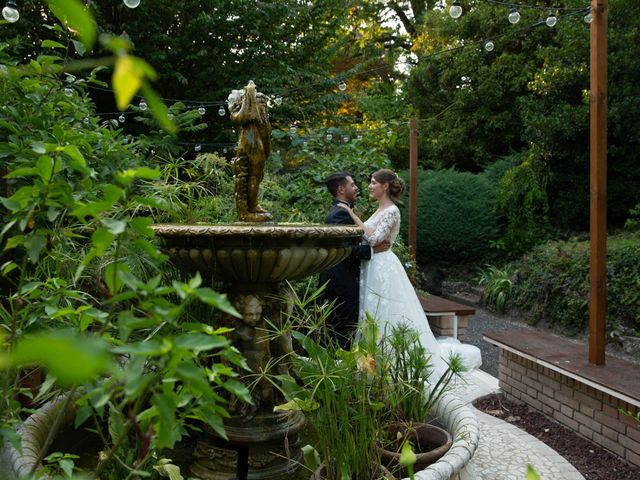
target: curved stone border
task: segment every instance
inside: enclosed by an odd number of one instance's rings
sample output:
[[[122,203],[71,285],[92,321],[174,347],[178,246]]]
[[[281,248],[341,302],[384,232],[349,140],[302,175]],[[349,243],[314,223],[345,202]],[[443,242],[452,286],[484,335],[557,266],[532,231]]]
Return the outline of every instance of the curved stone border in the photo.
[[[46,403],[30,416],[18,427],[17,432],[21,438],[22,454],[9,444],[5,447],[14,473],[20,478],[29,478],[31,472],[40,469],[42,465],[36,465],[40,451],[47,438],[49,432],[53,426],[61,409],[69,397],[68,393]],[[58,428],[62,429],[74,420],[76,408],[75,402],[71,401]],[[42,476],[43,480],[51,477]]]
[[[446,393],[439,400],[432,411],[434,416],[442,423],[442,427],[449,431],[455,441],[447,453],[439,460],[425,469],[415,474],[415,480],[446,480],[462,478],[469,479],[475,478],[472,467],[469,463],[477,448],[479,441],[479,431],[478,420],[472,409],[466,405],[454,394]]]

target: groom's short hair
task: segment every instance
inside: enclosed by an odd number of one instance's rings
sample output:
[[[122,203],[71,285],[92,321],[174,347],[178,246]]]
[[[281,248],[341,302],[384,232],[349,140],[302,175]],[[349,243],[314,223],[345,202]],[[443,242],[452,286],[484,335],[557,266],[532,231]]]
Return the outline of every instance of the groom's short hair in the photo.
[[[333,197],[336,197],[338,188],[343,185],[347,182],[347,177],[351,177],[350,173],[344,172],[337,172],[328,176],[325,181],[327,188]]]

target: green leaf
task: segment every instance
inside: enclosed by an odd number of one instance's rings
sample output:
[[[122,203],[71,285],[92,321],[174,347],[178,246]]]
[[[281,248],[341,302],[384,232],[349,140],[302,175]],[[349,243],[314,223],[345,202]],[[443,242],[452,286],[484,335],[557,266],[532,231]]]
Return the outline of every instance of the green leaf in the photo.
[[[196,353],[213,349],[223,348],[229,345],[229,341],[225,338],[221,336],[214,336],[198,333],[190,333],[177,336],[174,340],[174,345],[180,348],[194,351]]]
[[[85,44],[81,42],[76,40],[72,40],[72,42],[74,46],[76,51],[80,56],[84,56],[86,52],[86,48]]]
[[[175,413],[177,405],[175,396],[172,396],[164,394],[154,394],[151,401],[156,408],[159,417],[156,425],[156,429],[158,448],[160,449],[173,446],[174,437],[172,433],[174,429],[175,419]]]
[[[118,220],[111,218],[104,218],[100,221],[108,230],[111,234],[115,235],[119,235],[125,231],[127,225],[127,221]]]
[[[58,463],[60,467],[68,478],[72,478],[73,471],[74,467],[74,462],[70,459],[66,458],[65,459],[61,459]]]
[[[412,466],[416,463],[417,457],[409,441],[405,441],[402,446],[401,451],[399,462],[400,465],[406,467]]]
[[[39,157],[36,163],[36,167],[43,182],[48,183],[52,178],[54,167],[54,161],[51,157],[42,155],[44,156]]]
[[[241,316],[233,306],[224,294],[221,294],[207,287],[203,287],[195,290],[195,294],[198,299],[207,304],[216,307],[224,312],[241,319]]]
[[[321,460],[320,455],[316,449],[311,445],[304,445],[301,449],[303,456],[305,466],[311,471],[315,471],[320,466]]]
[[[198,418],[205,422],[219,435],[224,439],[228,439],[224,426],[222,417],[208,404],[204,404],[197,407],[194,411],[194,415]]]
[[[169,350],[166,345],[156,340],[151,339],[143,342],[131,343],[113,349],[114,353],[130,354],[150,356],[159,356],[165,354]]]
[[[208,399],[214,398],[212,388],[205,375],[203,370],[191,362],[182,362],[176,369],[176,374],[192,391],[200,393],[203,396]]]
[[[150,180],[158,178],[161,176],[161,172],[157,169],[153,169],[148,167],[140,167],[135,169],[129,169],[118,173],[116,179],[117,177],[118,182],[124,186],[128,186],[136,179],[141,179]]]
[[[62,44],[58,42],[51,40],[44,40],[42,43],[42,47],[45,48],[58,48],[65,49],[66,47]]]
[[[142,90],[144,95],[153,115],[161,128],[170,133],[174,133],[178,130],[175,124],[171,119],[169,119],[167,106],[163,103],[161,99],[150,86],[143,82]]]
[[[531,464],[527,464],[527,468],[526,477],[527,480],[540,480],[540,477]]]
[[[117,58],[112,78],[112,82],[117,108],[123,112],[128,107],[131,101],[141,87],[144,76],[144,71],[138,63],[134,61],[134,57],[128,55],[124,55]]]
[[[24,243],[29,258],[32,263],[36,263],[39,258],[41,250],[46,246],[47,241],[45,236],[35,234],[27,237]]]
[[[108,230],[104,228],[100,227],[94,231],[91,239],[94,247],[96,251],[96,256],[102,256],[112,243],[115,237],[115,235]]]
[[[171,480],[184,480],[184,477],[181,475],[179,467],[175,465],[170,463],[171,460],[167,459],[161,459],[158,465],[152,467],[163,477],[167,477]]]
[[[70,29],[78,33],[79,39],[91,50],[96,40],[97,32],[96,25],[93,18],[85,4],[79,0],[48,0],[49,7],[56,17],[66,26]]]
[[[68,330],[25,337],[19,341],[9,356],[10,364],[17,367],[36,364],[45,367],[51,374],[56,376],[60,383],[67,385],[77,385],[94,380],[110,366],[105,344],[97,338],[78,336]]]
[[[120,291],[123,285],[123,281],[120,277],[118,272],[130,272],[129,266],[121,262],[115,262],[110,264],[105,267],[104,272],[104,279],[110,292],[112,295]]]

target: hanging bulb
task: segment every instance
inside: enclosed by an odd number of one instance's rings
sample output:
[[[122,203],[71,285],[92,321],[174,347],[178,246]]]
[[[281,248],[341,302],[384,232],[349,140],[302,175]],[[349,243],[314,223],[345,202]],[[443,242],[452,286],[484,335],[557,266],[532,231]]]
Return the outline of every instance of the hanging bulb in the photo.
[[[363,137],[362,135],[358,135],[357,138],[358,141],[362,141]]]
[[[205,114],[206,112],[206,110],[204,106],[200,106],[198,109],[198,112],[201,116]]]
[[[139,6],[140,2],[140,0],[123,0],[123,3],[129,8],[135,8]]]
[[[117,128],[119,125],[119,123],[117,119],[113,119],[112,118],[111,123],[114,128]]]
[[[119,123],[125,123],[126,119],[126,118],[124,114],[120,114],[118,118]]]
[[[584,22],[591,25],[593,17],[592,16],[591,10],[589,7],[587,10],[586,8],[585,14],[583,18]]]
[[[343,143],[348,143],[350,139],[350,137],[345,135],[344,137],[343,135]]]
[[[279,106],[281,105],[283,100],[281,96],[277,96],[274,101],[277,106]]]
[[[143,111],[146,111],[148,107],[146,101],[143,99],[142,98],[139,104],[139,108]]]
[[[345,80],[341,80],[338,85],[339,90],[341,91],[345,91],[347,87],[347,84],[343,81]]]
[[[84,117],[83,120],[83,124],[87,125],[91,122],[90,121],[89,117]]]
[[[553,11],[550,11],[545,23],[549,27],[554,27],[557,23],[557,18]]]
[[[511,6],[509,11],[508,20],[511,24],[515,24],[518,23],[521,17],[520,14],[515,6]]]
[[[493,42],[491,40],[487,40],[485,43],[484,48],[487,52],[489,52],[493,51],[495,46]]]
[[[449,12],[450,16],[454,19],[456,19],[460,17],[462,13],[462,8],[459,0],[454,0],[451,7],[450,6]]]
[[[73,89],[69,87],[65,87],[67,88],[64,88],[64,95],[68,97],[72,97],[73,93]]]
[[[6,5],[2,10],[2,16],[7,22],[14,23],[18,21],[20,16],[19,12],[17,8],[16,0],[7,0]]]
[[[223,154],[227,154],[228,152],[228,151],[227,147],[224,147],[223,150]]]
[[[386,134],[388,136],[386,137],[391,137],[393,135],[393,131],[392,130],[388,130]]]
[[[223,105],[221,105],[218,110],[218,115],[222,117],[223,116],[225,116],[226,112],[226,111]]]
[[[202,146],[200,145],[202,144],[196,144],[194,148],[195,151],[197,152],[201,151]]]
[[[295,135],[297,131],[297,127],[293,124],[290,127],[290,131],[289,129],[290,134]]]
[[[331,141],[333,139],[333,135],[331,133],[327,133],[325,138],[326,138],[327,141]]]

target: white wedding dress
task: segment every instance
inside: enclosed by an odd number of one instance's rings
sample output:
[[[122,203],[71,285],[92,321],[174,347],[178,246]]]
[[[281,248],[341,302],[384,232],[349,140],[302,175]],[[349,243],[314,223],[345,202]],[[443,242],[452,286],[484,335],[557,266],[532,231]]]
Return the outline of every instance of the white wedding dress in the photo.
[[[391,250],[374,254],[371,260],[362,262],[360,284],[359,319],[361,323],[365,316],[365,312],[369,312],[376,320],[381,332],[389,332],[394,325],[406,324],[418,332],[422,346],[430,353],[433,366],[431,378],[437,380],[446,369],[448,359],[454,354],[459,354],[465,367],[470,370],[481,366],[481,354],[478,348],[447,337],[437,340],[431,331],[428,321],[415,291],[399,259]],[[374,233],[363,236],[370,245],[375,245],[387,239],[392,246],[399,232],[401,218],[399,208],[394,205],[375,212],[364,224]]]

